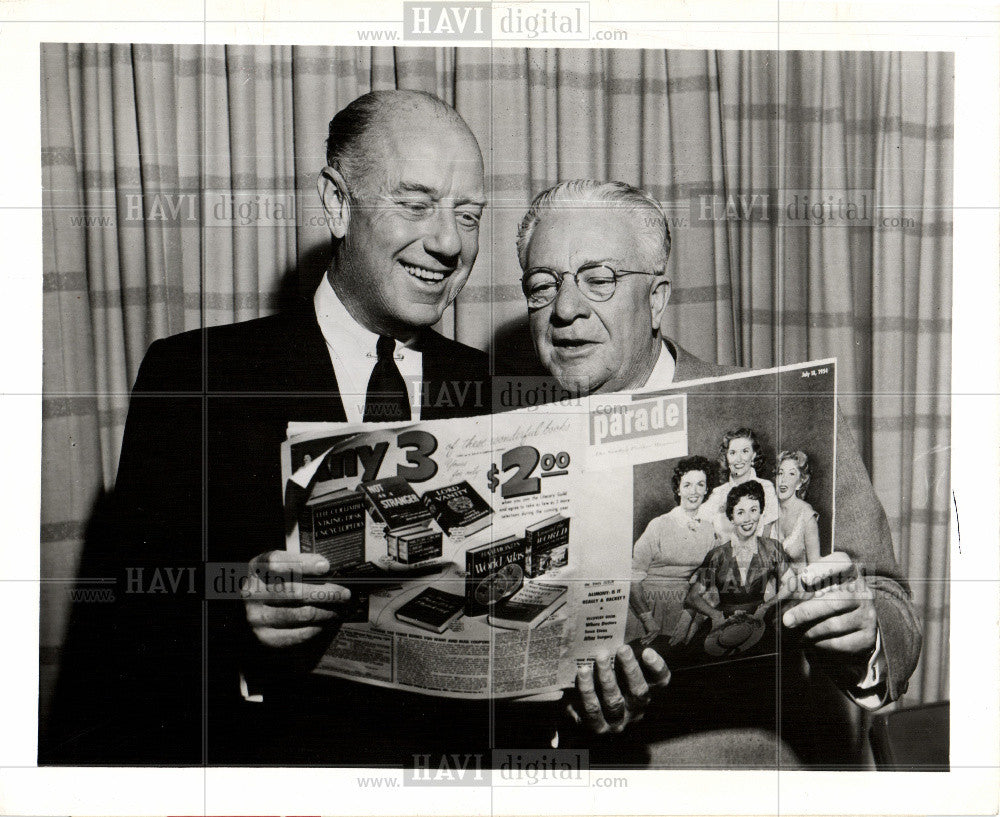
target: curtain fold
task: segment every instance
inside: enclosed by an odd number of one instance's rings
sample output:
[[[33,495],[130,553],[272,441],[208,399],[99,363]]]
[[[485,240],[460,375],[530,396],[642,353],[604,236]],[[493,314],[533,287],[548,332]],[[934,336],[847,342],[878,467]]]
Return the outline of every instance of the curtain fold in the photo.
[[[514,246],[515,229],[532,195],[564,178],[617,178],[646,188],[664,204],[675,238],[668,269],[674,288],[663,329],[700,357],[761,367],[819,357],[838,357],[840,400],[883,502],[925,626],[924,654],[909,693],[917,701],[947,698],[953,56],[939,53],[733,52],[554,49],[384,49],[303,46],[45,45],[42,49],[42,174],[44,189],[44,341],[42,575],[49,580],[74,577],[84,524],[97,493],[113,484],[130,387],[148,343],[179,331],[257,317],[279,309],[291,294],[310,291],[328,262],[329,237],[315,191],[331,114],[368,89],[403,87],[433,92],[458,108],[483,147],[490,203],[482,228],[480,255],[472,278],[439,326],[445,334],[493,352],[500,368],[512,353],[529,354]],[[789,197],[863,190],[873,206],[869,221],[827,224],[785,218]],[[42,583],[42,662],[55,663],[68,608],[66,587]]]

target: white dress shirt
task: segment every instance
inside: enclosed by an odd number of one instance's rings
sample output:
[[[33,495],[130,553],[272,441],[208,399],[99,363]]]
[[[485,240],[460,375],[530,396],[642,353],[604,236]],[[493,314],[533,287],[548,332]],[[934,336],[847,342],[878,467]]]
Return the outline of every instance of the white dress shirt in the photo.
[[[658,359],[649,377],[644,385],[642,390],[655,390],[665,388],[672,384],[675,373],[676,362],[664,343],[661,341]]]
[[[348,422],[360,424],[363,420],[368,383],[377,360],[376,346],[379,336],[365,328],[354,319],[337,296],[325,274],[314,295],[315,312],[330,356]],[[419,420],[422,376],[422,353],[397,342],[394,354],[396,364],[406,384],[412,420]]]

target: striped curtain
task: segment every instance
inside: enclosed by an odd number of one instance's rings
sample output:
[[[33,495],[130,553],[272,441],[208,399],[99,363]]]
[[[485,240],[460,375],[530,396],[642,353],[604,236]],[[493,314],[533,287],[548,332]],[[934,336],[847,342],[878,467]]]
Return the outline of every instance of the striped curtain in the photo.
[[[922,702],[947,698],[951,283],[952,56],[948,54],[452,49],[49,44],[42,47],[42,162],[44,193],[44,371],[42,510],[42,712],[55,674],[86,520],[99,493],[113,484],[130,387],[149,342],[178,331],[263,316],[315,285],[328,260],[329,238],[314,191],[329,120],[334,112],[365,91],[395,87],[427,90],[453,104],[471,126],[485,153],[490,203],[474,275],[439,327],[447,335],[493,352],[498,365],[527,349],[514,243],[514,229],[533,193],[565,178],[618,178],[651,190],[669,214],[675,241],[669,271],[675,286],[663,329],[703,358],[755,366],[837,356],[842,407],[853,427],[892,525],[897,554],[911,577],[926,644],[909,695]],[[781,212],[794,195],[838,195],[867,195],[875,216],[860,222],[818,223],[785,219]],[[708,203],[732,203],[738,217],[715,217]]]

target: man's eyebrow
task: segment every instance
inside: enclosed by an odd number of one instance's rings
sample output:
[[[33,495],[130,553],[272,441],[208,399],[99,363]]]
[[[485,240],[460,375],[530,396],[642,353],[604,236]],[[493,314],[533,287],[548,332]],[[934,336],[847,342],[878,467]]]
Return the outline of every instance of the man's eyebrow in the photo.
[[[399,193],[416,193],[425,195],[435,200],[440,199],[440,192],[436,189],[424,184],[417,182],[410,182],[404,181],[399,183],[394,192]],[[471,204],[481,207],[485,207],[487,203],[484,198],[463,198],[455,201],[456,205]]]
[[[577,269],[590,266],[605,265],[616,267],[622,265],[618,258],[614,257],[605,257],[601,258],[585,259],[577,264]]]
[[[394,192],[399,193],[420,193],[436,199],[438,196],[438,190],[417,182],[410,182],[402,181],[397,186]]]

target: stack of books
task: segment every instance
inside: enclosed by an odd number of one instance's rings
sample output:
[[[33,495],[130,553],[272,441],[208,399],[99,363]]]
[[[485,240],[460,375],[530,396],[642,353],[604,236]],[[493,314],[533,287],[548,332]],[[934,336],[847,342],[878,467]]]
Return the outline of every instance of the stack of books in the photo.
[[[368,511],[375,522],[383,527],[387,542],[387,555],[400,564],[411,565],[437,558],[443,554],[442,534],[429,528],[433,516],[404,477],[394,476],[362,483],[361,488]]]

